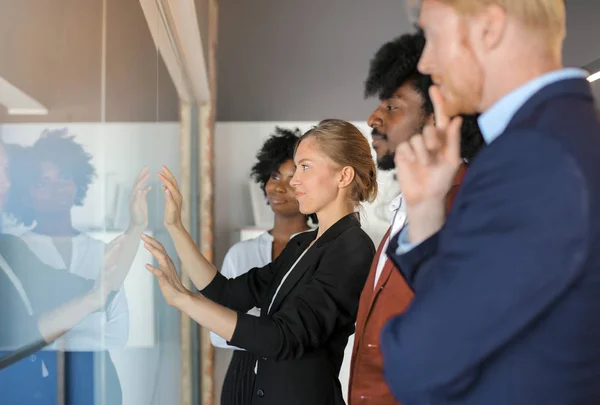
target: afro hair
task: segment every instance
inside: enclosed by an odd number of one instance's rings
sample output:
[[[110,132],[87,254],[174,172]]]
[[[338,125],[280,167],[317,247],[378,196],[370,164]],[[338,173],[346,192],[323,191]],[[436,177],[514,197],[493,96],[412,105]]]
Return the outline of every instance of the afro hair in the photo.
[[[413,34],[405,34],[383,45],[377,52],[371,61],[368,75],[365,85],[364,94],[366,98],[376,96],[381,100],[385,100],[391,97],[397,89],[405,83],[411,81],[416,91],[423,97],[424,103],[423,107],[426,115],[433,113],[433,108],[428,91],[432,83],[430,76],[421,74],[416,68],[425,45],[425,38],[421,30]]]
[[[299,139],[302,134],[298,128],[292,130],[278,127],[275,127],[275,133],[270,136],[260,149],[256,156],[258,162],[252,167],[251,176],[260,186],[264,193],[268,181],[274,172],[278,171],[280,166],[288,160],[293,159],[296,145]]]
[[[56,130],[45,130],[33,146],[25,148],[9,147],[9,173],[11,184],[7,206],[7,212],[26,226],[30,226],[35,221],[35,215],[30,203],[29,190],[39,177],[40,163],[45,162],[50,162],[56,165],[64,176],[72,179],[76,187],[75,205],[82,205],[89,187],[96,175],[95,167],[91,163],[92,155],[86,152],[81,144],[74,141],[74,136],[68,134],[68,128]]]
[[[426,43],[423,31],[419,29],[416,33],[403,35],[383,45],[376,53],[370,64],[369,74],[365,83],[365,97],[377,96],[381,100],[385,100],[391,97],[398,88],[407,82],[412,82],[414,89],[423,97],[423,109],[426,117],[435,112],[429,94],[429,89],[433,84],[430,76],[419,72],[417,66]],[[461,156],[467,162],[471,161],[477,153],[485,144],[477,122],[478,115],[463,116],[463,124],[461,130]]]
[[[251,176],[260,186],[266,196],[266,185],[273,173],[278,171],[281,165],[294,157],[295,149],[302,134],[298,128],[288,129],[276,127],[274,132],[263,145],[256,155],[257,163],[252,167]],[[314,225],[318,224],[318,219],[315,213],[306,216],[307,222],[311,221]]]

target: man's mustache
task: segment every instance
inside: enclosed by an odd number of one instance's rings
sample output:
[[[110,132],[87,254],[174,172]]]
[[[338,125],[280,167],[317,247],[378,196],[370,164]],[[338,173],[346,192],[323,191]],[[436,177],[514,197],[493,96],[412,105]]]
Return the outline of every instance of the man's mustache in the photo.
[[[389,140],[388,139],[387,135],[384,134],[378,131],[378,130],[374,128],[371,133],[372,137],[374,138],[376,137],[385,141]]]

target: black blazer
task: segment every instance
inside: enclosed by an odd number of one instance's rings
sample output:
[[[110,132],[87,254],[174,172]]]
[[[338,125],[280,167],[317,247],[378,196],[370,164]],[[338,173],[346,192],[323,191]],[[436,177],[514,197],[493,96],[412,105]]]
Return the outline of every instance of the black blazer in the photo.
[[[351,214],[341,219],[326,231],[304,255],[286,279],[276,297],[270,312],[268,312],[272,299],[284,276],[317,235],[317,231],[303,233],[293,238],[275,261],[261,268],[254,268],[242,276],[228,280],[219,273],[203,291],[203,295],[238,312],[238,321],[230,344],[247,350],[259,356],[258,367],[252,404],[297,405],[344,404],[338,377],[348,337],[353,333],[360,294],[367,277],[375,252],[373,242],[361,228],[355,215]],[[255,306],[261,308],[261,318],[245,314]]]
[[[29,299],[33,314],[29,314],[27,308],[4,270],[0,270],[0,351],[14,350],[20,347],[25,346],[41,339],[37,326],[38,316],[53,310],[76,297],[80,297],[89,292],[94,286],[94,281],[82,278],[67,271],[53,268],[41,262],[22,240],[12,235],[0,234],[0,254],[6,261],[20,282]],[[115,295],[111,293],[109,300]]]

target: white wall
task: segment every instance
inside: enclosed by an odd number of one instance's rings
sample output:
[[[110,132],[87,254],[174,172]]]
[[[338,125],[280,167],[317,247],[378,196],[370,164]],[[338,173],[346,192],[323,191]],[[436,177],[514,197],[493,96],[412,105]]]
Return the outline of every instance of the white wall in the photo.
[[[250,200],[248,179],[251,167],[255,162],[256,153],[277,125],[286,128],[298,127],[304,132],[318,122],[218,122],[216,126],[215,147],[215,228],[216,265],[220,266],[224,256],[231,245],[239,240],[240,228],[254,225]],[[378,180],[380,191],[376,203],[363,205],[361,216],[363,227],[377,245],[389,226],[390,218],[384,219],[388,213],[388,202],[395,194],[396,186],[392,172],[384,172],[378,171]],[[220,395],[224,376],[231,357],[231,350],[217,348],[215,355],[215,382],[216,386],[215,405],[220,404]],[[349,364],[345,358],[340,377],[344,389],[347,382]],[[353,122],[370,142],[370,130],[365,122]],[[345,353],[349,356],[353,340],[353,336]]]

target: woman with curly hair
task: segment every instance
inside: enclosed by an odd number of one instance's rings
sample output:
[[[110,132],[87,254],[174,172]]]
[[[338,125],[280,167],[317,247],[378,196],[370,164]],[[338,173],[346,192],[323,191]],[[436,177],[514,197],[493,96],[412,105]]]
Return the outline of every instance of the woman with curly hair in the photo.
[[[301,134],[298,128],[292,130],[276,127],[275,132],[263,145],[256,156],[257,162],[252,168],[251,176],[261,187],[274,214],[274,225],[272,229],[251,240],[242,241],[232,246],[226,254],[220,273],[229,278],[238,277],[251,268],[264,266],[276,259],[292,236],[310,229],[307,223],[308,217],[301,213],[290,181],[295,171],[293,156],[295,147]],[[257,359],[256,354],[228,345],[224,339],[211,332],[211,340],[214,346],[224,348],[235,349],[225,377],[221,397],[221,405],[243,405],[251,403],[255,377],[254,369]],[[260,309],[254,307],[247,313],[260,317]]]
[[[41,262],[50,267],[63,270],[87,280],[97,280],[101,274],[106,248],[105,243],[77,230],[73,225],[71,212],[74,207],[83,205],[88,190],[96,174],[91,155],[65,129],[46,130],[31,147],[19,149],[11,147],[13,154],[9,168],[9,176],[11,187],[7,202],[7,212],[19,223],[31,229],[19,236]],[[124,288],[119,288],[104,309],[90,314],[60,338],[57,348],[65,351],[65,360],[68,369],[66,374],[67,386],[67,401],[75,403],[87,403],[93,399],[95,367],[102,363],[105,371],[103,375],[107,383],[110,405],[119,405],[122,401],[121,386],[109,350],[125,347],[129,334],[129,311]],[[145,229],[147,222],[147,208],[144,198],[149,189],[142,187],[150,177],[149,170],[143,169],[138,176],[130,202],[131,218],[127,235],[137,235]],[[139,245],[136,237],[130,240],[136,243],[127,247],[135,253]],[[141,210],[135,207],[142,199],[144,203]]]

